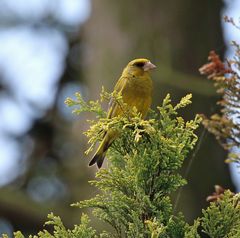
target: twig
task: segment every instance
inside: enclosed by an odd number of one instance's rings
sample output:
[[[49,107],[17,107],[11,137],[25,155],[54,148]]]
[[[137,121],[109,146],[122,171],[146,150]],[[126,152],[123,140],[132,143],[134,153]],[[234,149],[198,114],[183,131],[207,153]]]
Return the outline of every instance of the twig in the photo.
[[[195,158],[200,148],[200,146],[206,133],[206,128],[204,128],[201,134],[197,144],[196,148],[192,154],[192,156],[191,156],[189,164],[188,164],[184,174],[184,178],[186,178],[187,179],[191,168],[193,164]],[[181,187],[178,192],[177,195],[174,206],[174,213],[176,212],[179,202],[180,198],[182,193],[183,187]]]

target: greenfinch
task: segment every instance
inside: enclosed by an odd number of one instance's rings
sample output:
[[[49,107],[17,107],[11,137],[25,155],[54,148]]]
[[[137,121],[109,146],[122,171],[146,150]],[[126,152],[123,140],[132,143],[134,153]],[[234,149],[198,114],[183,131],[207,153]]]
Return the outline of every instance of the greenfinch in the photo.
[[[134,106],[144,119],[151,105],[152,99],[152,81],[149,72],[157,67],[147,59],[141,58],[130,61],[124,69],[120,78],[113,89],[121,94],[123,101],[131,111]],[[89,164],[90,167],[96,163],[99,169],[102,166],[107,150],[115,139],[118,137],[119,133],[114,130],[110,130],[106,132],[95,154]],[[115,101],[111,100],[109,104],[109,108],[107,116],[108,119],[124,114],[123,108]]]

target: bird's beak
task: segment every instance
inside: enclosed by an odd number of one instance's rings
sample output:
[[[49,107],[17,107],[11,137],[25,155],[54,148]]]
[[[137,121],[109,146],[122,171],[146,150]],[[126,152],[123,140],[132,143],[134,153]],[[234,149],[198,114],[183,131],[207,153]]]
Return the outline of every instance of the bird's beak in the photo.
[[[156,66],[149,61],[150,62],[146,62],[143,67],[143,70],[146,71],[152,70],[156,68]]]

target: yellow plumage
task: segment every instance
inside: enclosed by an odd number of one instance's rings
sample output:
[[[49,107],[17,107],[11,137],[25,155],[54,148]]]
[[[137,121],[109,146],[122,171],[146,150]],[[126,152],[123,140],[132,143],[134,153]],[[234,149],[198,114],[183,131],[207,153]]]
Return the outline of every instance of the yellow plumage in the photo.
[[[130,109],[136,107],[137,111],[141,114],[144,119],[151,105],[152,99],[152,82],[149,71],[157,67],[147,59],[136,59],[128,63],[128,64],[123,71],[121,76],[114,88],[115,91],[120,92],[123,100],[128,106]],[[107,150],[114,140],[118,136],[118,132],[109,129],[106,133],[95,154],[89,164],[91,166],[96,163],[97,163],[98,168],[101,168],[105,155]],[[121,107],[113,100],[109,105],[108,118],[112,118],[123,114],[124,113]]]

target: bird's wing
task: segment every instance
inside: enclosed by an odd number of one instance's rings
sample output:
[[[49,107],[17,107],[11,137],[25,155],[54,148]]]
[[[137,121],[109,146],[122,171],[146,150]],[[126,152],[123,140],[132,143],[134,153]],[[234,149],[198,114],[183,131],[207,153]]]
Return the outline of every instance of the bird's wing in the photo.
[[[108,114],[107,118],[111,118],[119,114],[116,112],[120,110],[119,106],[116,101],[112,98],[109,103],[108,112]],[[121,93],[123,90],[125,86],[127,81],[127,77],[124,76],[120,77],[120,78],[116,84],[114,88],[114,90]]]

